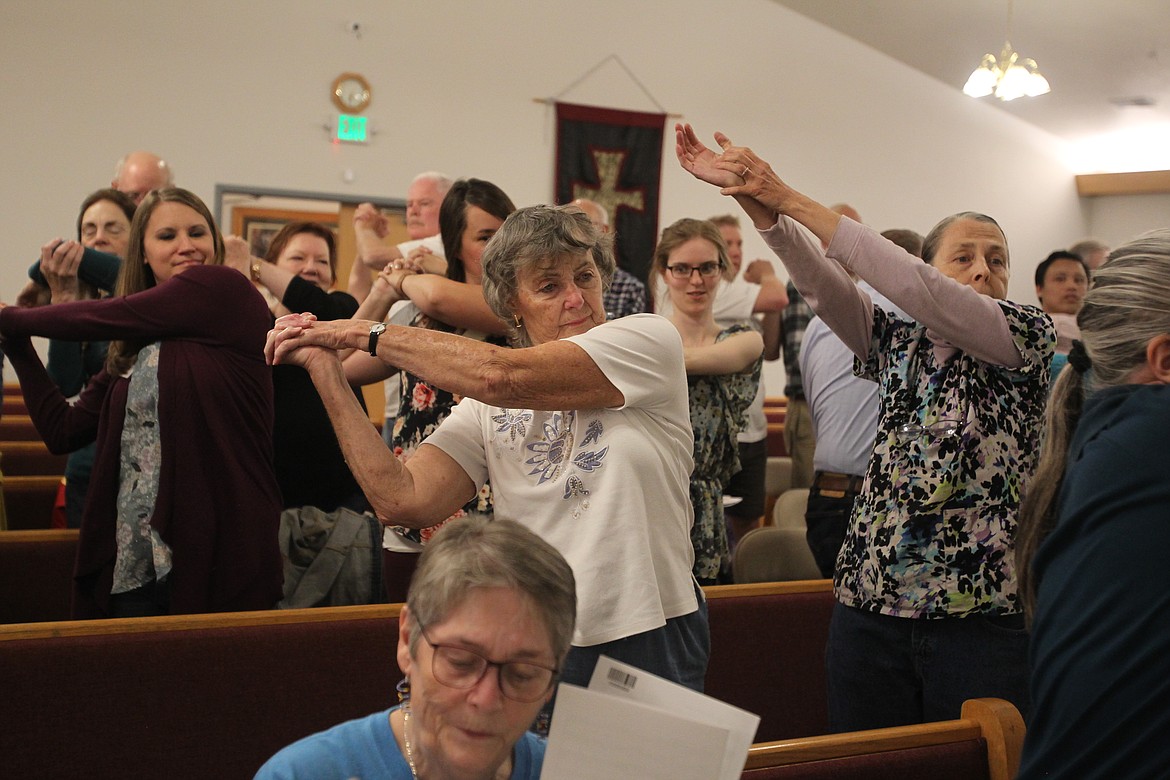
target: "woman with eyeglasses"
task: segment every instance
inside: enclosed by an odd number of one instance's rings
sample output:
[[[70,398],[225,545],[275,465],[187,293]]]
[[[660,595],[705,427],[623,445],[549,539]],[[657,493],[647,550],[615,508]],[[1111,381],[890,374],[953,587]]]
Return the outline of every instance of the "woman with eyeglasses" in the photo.
[[[1003,697],[1027,714],[1027,647],[1012,551],[1023,486],[1035,467],[1055,335],[1051,320],[1038,309],[1005,300],[1010,257],[1003,231],[991,217],[967,211],[942,220],[925,238],[921,262],[879,235],[789,188],[760,157],[717,133],[721,154],[705,147],[689,126],[676,126],[676,151],[682,168],[736,199],[780,258],[812,307],[857,356],[856,373],[879,384],[879,433],[837,565],[834,610],[827,653],[831,726],[835,730],[857,730],[958,717],[963,700],[976,697]],[[884,312],[851,282],[849,272],[863,278],[914,319],[906,323]],[[828,246],[826,257],[801,225]]]
[[[710,648],[706,603],[692,573],[694,555],[689,536],[693,512],[687,495],[693,444],[686,390],[684,349],[678,331],[662,316],[642,313],[607,322],[602,297],[615,269],[611,234],[601,234],[577,207],[532,206],[512,212],[487,244],[482,257],[484,300],[511,331],[512,349],[432,330],[359,320],[321,322],[309,315],[279,318],[265,348],[270,362],[303,365],[314,379],[353,470],[383,524],[425,529],[448,517],[490,481],[495,516],[518,519],[556,547],[572,565],[577,581],[580,612],[563,679],[587,686],[601,654],[702,691]],[[463,398],[407,461],[398,460],[385,446],[354,399],[336,351],[356,348]]]
[[[533,780],[541,775],[545,743],[526,730],[551,695],[573,634],[576,605],[574,576],[567,562],[549,543],[513,521],[465,517],[446,524],[423,550],[400,618],[397,660],[407,679],[405,700],[397,707],[339,725],[288,746],[271,758],[257,773],[257,780],[369,778],[443,780],[450,778],[505,778]]]
[[[691,425],[694,435],[694,467],[690,479],[690,494],[694,512],[691,539],[695,552],[694,574],[701,585],[715,585],[722,569],[729,565],[728,539],[723,518],[723,487],[740,468],[737,435],[745,423],[745,413],[757,391],[763,351],[763,338],[747,321],[721,329],[714,317],[714,300],[723,273],[729,264],[725,244],[716,225],[706,220],[682,219],[665,228],[654,254],[655,285],[664,285],[670,302],[668,317],[682,337],[687,375]]]
[[[129,234],[136,207],[130,197],[114,189],[102,189],[88,195],[80,207],[77,224],[77,239],[81,247],[105,253],[105,260],[117,274],[118,261],[125,259],[129,246]],[[77,398],[90,378],[101,372],[108,346],[105,340],[73,340],[51,339],[49,343],[47,369],[50,376],[66,397]],[[81,280],[78,275],[83,253],[76,249],[72,252],[54,252],[56,241],[43,246],[40,269],[50,292],[50,302],[54,304],[97,298],[103,293],[98,288]],[[65,468],[65,511],[67,528],[80,528],[96,447],[92,443],[70,453]]]

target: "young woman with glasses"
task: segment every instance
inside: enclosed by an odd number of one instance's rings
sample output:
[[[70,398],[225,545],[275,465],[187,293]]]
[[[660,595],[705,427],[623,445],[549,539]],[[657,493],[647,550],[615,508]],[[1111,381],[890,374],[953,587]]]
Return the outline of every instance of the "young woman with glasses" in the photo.
[[[921,261],[875,233],[789,188],[759,156],[716,133],[721,154],[704,147],[689,126],[678,126],[676,151],[683,168],[738,200],[814,309],[857,356],[856,373],[879,384],[879,433],[838,562],[835,585],[838,604],[833,615],[827,656],[831,726],[836,730],[856,730],[957,717],[965,698],[1003,697],[1027,712],[1027,649],[1013,557],[1014,538],[1024,484],[1035,466],[1055,335],[1051,320],[1039,309],[1005,300],[1010,263],[1006,239],[997,222],[984,215],[965,211],[942,220],[925,239]],[[914,319],[905,323],[885,313],[851,282],[849,272],[863,278]],[[828,246],[827,257],[800,224]]]
[[[759,332],[747,321],[722,329],[713,316],[716,291],[729,262],[725,244],[716,225],[706,220],[681,219],[665,229],[654,254],[655,285],[664,285],[670,305],[666,314],[682,337],[688,382],[690,418],[694,436],[694,466],[690,480],[690,494],[695,516],[690,536],[695,552],[694,574],[701,585],[716,584],[721,571],[730,565],[727,534],[723,518],[723,487],[740,468],[737,437],[745,422],[745,414],[757,391],[762,361],[763,341]]]

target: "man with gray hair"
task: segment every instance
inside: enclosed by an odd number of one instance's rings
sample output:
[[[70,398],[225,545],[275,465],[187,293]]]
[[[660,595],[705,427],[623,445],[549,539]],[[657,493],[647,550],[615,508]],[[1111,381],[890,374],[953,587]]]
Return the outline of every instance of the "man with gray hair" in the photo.
[[[408,258],[416,249],[424,251],[435,258],[443,259],[445,255],[439,227],[439,214],[442,201],[454,182],[445,174],[433,170],[416,175],[407,190],[405,222],[409,240],[390,247],[382,243],[389,231],[389,219],[371,203],[362,203],[356,209],[353,220],[358,256],[351,270],[347,291],[361,303],[369,293],[372,285],[371,271],[381,271],[390,263]],[[428,267],[427,271],[438,272],[437,267]]]
[[[1110,251],[1110,247],[1097,239],[1086,238],[1070,246],[1068,251],[1078,255],[1085,261],[1091,271],[1096,269],[1104,263]]]
[[[389,230],[389,219],[372,203],[362,203],[356,209],[353,218],[357,257],[351,268],[346,291],[362,304],[368,297],[373,285],[372,271],[380,271],[395,262],[403,262],[412,255],[419,268],[428,272],[441,273],[445,271],[445,255],[439,224],[439,214],[442,201],[454,182],[445,174],[433,171],[416,174],[407,191],[406,208],[406,228],[410,240],[389,247],[383,241]],[[387,445],[391,444],[393,427],[398,413],[400,384],[395,376],[384,381],[384,421],[382,433]],[[401,301],[388,310],[374,311],[366,307],[358,311],[360,316],[393,322],[396,314],[407,310],[408,301]]]
[[[121,158],[117,164],[111,187],[126,194],[138,205],[150,191],[174,186],[173,172],[168,163],[156,154],[145,151],[134,151]]]

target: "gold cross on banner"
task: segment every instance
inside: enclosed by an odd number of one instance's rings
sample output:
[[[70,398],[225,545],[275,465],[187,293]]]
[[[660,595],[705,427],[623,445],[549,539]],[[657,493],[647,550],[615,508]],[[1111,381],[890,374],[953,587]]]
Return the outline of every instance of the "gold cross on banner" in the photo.
[[[573,197],[592,200],[600,204],[609,214],[612,222],[616,215],[617,206],[625,206],[639,212],[645,210],[644,188],[640,187],[630,190],[618,189],[619,174],[629,153],[622,151],[603,151],[593,150],[592,154],[600,185],[596,189],[580,184],[573,184]]]

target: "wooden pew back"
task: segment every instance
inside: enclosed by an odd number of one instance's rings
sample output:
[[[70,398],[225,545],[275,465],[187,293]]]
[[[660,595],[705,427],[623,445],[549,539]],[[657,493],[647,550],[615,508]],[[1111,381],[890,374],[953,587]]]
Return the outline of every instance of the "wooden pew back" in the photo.
[[[45,475],[61,477],[64,473],[68,456],[51,453],[43,442],[43,441],[0,441],[0,467],[5,477],[22,476],[40,476]]]
[[[53,530],[10,531],[0,532],[0,624],[67,620],[70,616],[73,575],[79,532],[75,529],[51,529]]]
[[[707,587],[711,643],[711,652],[706,681],[706,694],[761,716],[756,741],[763,741],[822,734],[829,730],[825,657],[829,620],[834,604],[830,580],[815,580]]]
[[[395,659],[399,605],[72,622],[0,627],[0,740],[4,774],[11,777],[168,778],[251,777],[264,761],[283,746],[329,726],[391,706],[396,700],[395,685],[402,678]]]
[[[394,687],[401,677],[395,658],[399,604],[259,612],[9,625],[0,627],[0,731],[4,770],[12,776],[74,776],[84,767],[86,777],[154,776],[173,778],[249,777],[269,756],[288,743],[335,724],[391,706],[396,700]],[[710,695],[762,715],[757,740],[825,733],[828,725],[823,656],[832,597],[828,581],[814,581],[706,588],[713,644],[706,689]]]
[[[1021,716],[1012,704],[1000,699],[976,699],[965,702],[958,720],[755,744],[751,747],[742,780],[848,780],[852,778],[903,780],[1012,780],[1018,771],[1025,731]]]

